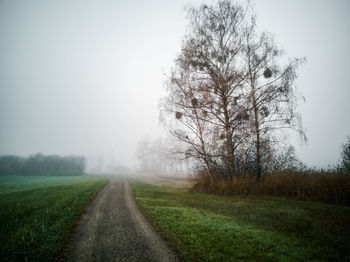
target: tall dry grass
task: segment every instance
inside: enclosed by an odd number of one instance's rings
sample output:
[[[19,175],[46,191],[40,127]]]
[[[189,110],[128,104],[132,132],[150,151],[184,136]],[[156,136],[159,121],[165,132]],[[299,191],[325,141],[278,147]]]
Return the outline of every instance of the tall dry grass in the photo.
[[[278,172],[274,172],[266,176],[258,183],[254,177],[247,177],[235,178],[230,181],[218,180],[215,182],[204,177],[199,177],[194,187],[197,190],[203,192],[224,195],[264,195],[294,198],[302,200],[320,201],[322,202],[333,203],[350,204],[350,175],[334,173],[297,172],[295,171],[280,171]]]

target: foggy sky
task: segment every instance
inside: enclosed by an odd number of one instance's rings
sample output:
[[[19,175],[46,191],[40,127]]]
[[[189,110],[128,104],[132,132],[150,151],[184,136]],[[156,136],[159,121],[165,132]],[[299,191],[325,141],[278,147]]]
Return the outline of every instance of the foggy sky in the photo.
[[[163,82],[181,48],[181,41],[186,29],[186,14],[183,8],[185,4],[213,3],[210,1],[176,1],[172,0],[146,1],[86,1],[0,0],[0,154],[26,155],[38,152],[49,154],[83,154],[87,156],[104,156],[106,161],[111,161],[115,164],[134,165],[137,140],[146,135],[154,137],[165,133],[159,123],[158,101],[164,92]],[[350,87],[348,82],[350,54],[349,18],[350,1],[300,1],[259,0],[254,2],[258,27],[274,34],[276,41],[286,52],[286,57],[307,57],[308,63],[300,68],[297,83],[299,91],[306,97],[306,103],[300,103],[299,107],[309,141],[308,145],[301,145],[295,137],[291,139],[301,159],[310,165],[322,167],[336,163],[339,156],[340,146],[350,134]]]

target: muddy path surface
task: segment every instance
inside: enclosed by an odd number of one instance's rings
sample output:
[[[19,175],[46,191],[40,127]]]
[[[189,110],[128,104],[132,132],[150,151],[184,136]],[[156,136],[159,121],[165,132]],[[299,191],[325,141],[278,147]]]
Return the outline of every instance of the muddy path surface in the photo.
[[[138,210],[132,197],[129,185],[122,177],[109,177],[110,182],[97,196],[95,200],[84,215],[79,225],[68,253],[68,261],[102,261],[106,262],[111,261],[177,261],[174,254],[161,239]]]

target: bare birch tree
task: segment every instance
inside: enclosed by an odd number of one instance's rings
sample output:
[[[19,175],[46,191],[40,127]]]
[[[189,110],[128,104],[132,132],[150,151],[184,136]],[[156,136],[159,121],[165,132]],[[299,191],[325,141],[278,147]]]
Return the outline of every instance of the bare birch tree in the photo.
[[[295,111],[296,96],[293,87],[297,67],[302,59],[296,59],[290,62],[284,67],[280,68],[278,58],[280,51],[276,46],[271,36],[264,32],[259,36],[256,32],[255,18],[248,3],[245,7],[223,0],[212,6],[203,5],[199,8],[188,7],[189,28],[183,42],[181,53],[178,57],[167,83],[168,95],[162,100],[162,110],[178,121],[171,133],[190,146],[185,153],[186,156],[199,159],[205,167],[208,177],[214,178],[218,174],[227,181],[240,174],[239,166],[244,155],[249,159],[244,162],[255,162],[254,174],[259,179],[263,172],[263,154],[275,141],[276,130],[281,130],[285,128],[293,128],[302,133],[301,126],[301,119]]]
[[[299,65],[306,61],[304,58],[296,58],[289,61],[284,66],[280,66],[278,59],[282,54],[282,50],[278,49],[271,35],[265,32],[258,35],[256,31],[255,17],[253,16],[246,24],[243,30],[244,44],[244,51],[242,55],[244,66],[244,89],[246,93],[246,102],[249,107],[248,113],[250,117],[252,141],[254,146],[255,156],[255,173],[258,179],[260,179],[265,170],[264,163],[268,162],[266,158],[269,155],[264,154],[264,150],[268,152],[272,145],[278,143],[278,138],[285,129],[291,129],[299,133],[304,141],[306,139],[302,127],[302,123],[300,114],[296,112],[297,94],[294,83],[297,76],[297,70]]]

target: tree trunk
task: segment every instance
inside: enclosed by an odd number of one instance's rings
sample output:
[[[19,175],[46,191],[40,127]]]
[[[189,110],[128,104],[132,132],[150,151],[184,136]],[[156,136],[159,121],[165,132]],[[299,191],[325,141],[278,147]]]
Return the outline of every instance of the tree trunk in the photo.
[[[232,136],[230,119],[228,109],[227,110],[228,106],[227,96],[223,95],[223,102],[225,122],[225,127],[227,143],[226,145],[227,149],[227,159],[228,163],[227,163],[229,171],[229,178],[231,182],[232,180],[235,175],[235,166],[234,168],[235,163],[234,150],[232,140]]]
[[[259,113],[258,108],[256,102],[254,90],[253,89],[252,96],[253,103],[254,119],[254,125],[256,136],[256,140],[255,144],[256,148],[256,175],[257,181],[260,181],[262,173],[261,162],[261,149],[259,123]]]

